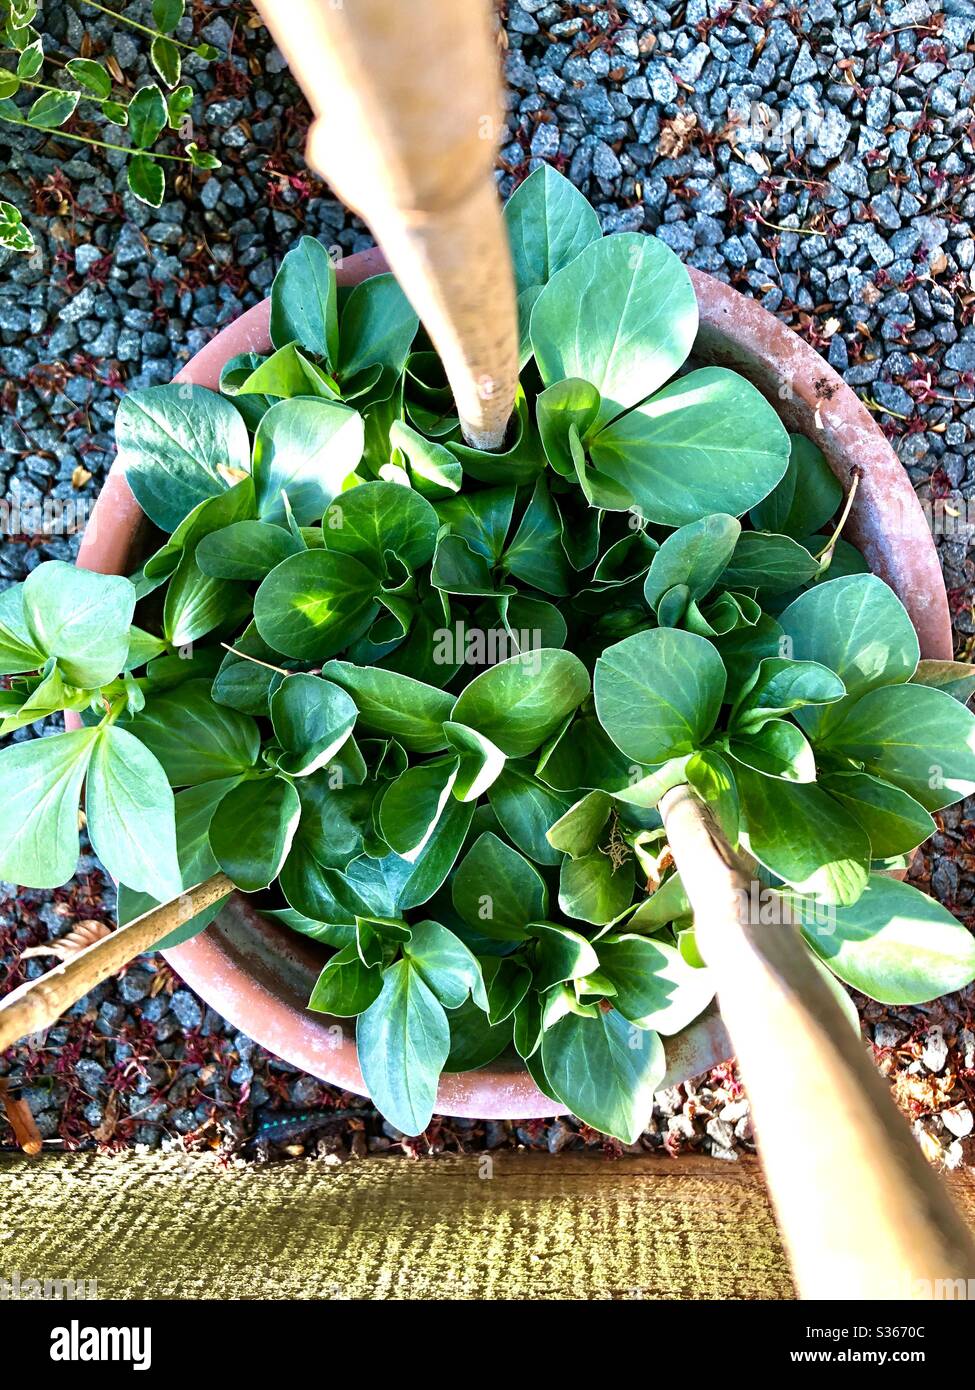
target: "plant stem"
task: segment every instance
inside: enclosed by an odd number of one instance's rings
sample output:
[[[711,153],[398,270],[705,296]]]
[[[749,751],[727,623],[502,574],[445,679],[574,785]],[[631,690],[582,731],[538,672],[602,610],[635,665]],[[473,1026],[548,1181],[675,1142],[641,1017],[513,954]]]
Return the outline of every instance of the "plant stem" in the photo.
[[[237,657],[254,663],[287,677],[294,673],[261,660],[237,649],[231,645],[221,641],[220,645]]]
[[[92,146],[121,152],[127,156],[143,155],[156,160],[161,159],[192,164],[192,160],[188,157],[154,151],[142,150],[75,134],[56,128],[33,126],[29,121],[16,119],[0,112],[0,119],[10,124],[44,132],[49,135],[55,135]]]
[[[168,34],[164,34],[159,30],[143,25],[124,14],[103,5],[94,0],[82,0],[83,3],[154,38],[158,37],[167,39],[176,45],[190,52],[196,52],[194,47]]]

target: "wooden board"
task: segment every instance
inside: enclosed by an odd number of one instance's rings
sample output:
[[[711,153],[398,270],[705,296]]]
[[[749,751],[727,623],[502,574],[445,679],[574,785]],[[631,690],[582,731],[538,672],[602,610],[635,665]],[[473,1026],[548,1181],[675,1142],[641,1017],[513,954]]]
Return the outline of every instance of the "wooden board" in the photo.
[[[268,1167],[252,1164],[221,1167],[208,1157],[123,1154],[112,1157],[85,1155],[0,1158],[0,1274],[37,1278],[97,1278],[100,1298],[421,1299],[789,1299],[795,1295],[756,1162],[725,1163],[701,1157],[601,1159],[597,1156],[504,1153],[423,1161],[377,1158],[335,1166],[309,1159]],[[975,1184],[957,1177],[950,1185],[975,1226]]]

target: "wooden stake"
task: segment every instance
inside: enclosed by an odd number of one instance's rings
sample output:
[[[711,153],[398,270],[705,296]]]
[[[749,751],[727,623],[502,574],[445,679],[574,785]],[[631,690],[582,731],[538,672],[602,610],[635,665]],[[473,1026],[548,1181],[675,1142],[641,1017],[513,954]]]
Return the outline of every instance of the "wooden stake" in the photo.
[[[467,442],[485,450],[501,447],[512,408],[518,372],[517,318],[510,256],[492,175],[502,110],[492,5],[486,0],[258,0],[258,7],[317,116],[308,139],[307,159],[369,225],[444,362]]]
[[[222,872],[166,904],[160,905],[97,941],[39,978],[25,983],[0,1000],[0,1053],[22,1038],[51,1027],[65,1011],[99,984],[115,974],[137,956],[151,949],[185,922],[233,891],[233,884]]]
[[[953,1280],[975,1278],[975,1244],[896,1108],[885,1085],[815,967],[795,925],[758,923],[752,893],[760,890],[748,862],[733,852],[687,785],[667,792],[660,804],[670,847],[693,909],[698,946],[717,979],[720,1010],[735,1047],[752,1107],[761,1160],[801,1296],[812,1299],[933,1298]]]

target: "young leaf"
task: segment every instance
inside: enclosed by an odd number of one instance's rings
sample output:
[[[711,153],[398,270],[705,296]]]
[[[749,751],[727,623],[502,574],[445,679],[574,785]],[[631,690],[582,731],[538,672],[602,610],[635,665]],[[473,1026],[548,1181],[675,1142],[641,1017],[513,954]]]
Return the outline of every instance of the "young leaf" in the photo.
[[[532,924],[531,933],[536,939],[535,958],[533,972],[533,988],[541,992],[561,982],[580,979],[592,974],[599,969],[598,958],[592,944],[581,934],[567,927],[551,923],[537,922]]]
[[[127,653],[129,632],[135,605],[135,590],[128,579],[82,570],[61,561],[47,561],[34,569],[23,584],[23,616],[31,644],[48,657],[55,657],[64,680],[80,687],[94,689],[114,679],[122,669]]]
[[[167,901],[178,894],[183,886],[176,845],[173,795],[162,767],[151,751],[123,727],[108,726],[99,730],[87,774],[86,807],[88,830],[93,849],[113,877],[135,891],[147,893],[159,901]]]
[[[353,942],[340,950],[327,962],[310,996],[308,1008],[338,1017],[351,1017],[366,1011],[382,991],[382,974],[379,968],[364,966],[356,946]]]
[[[612,807],[611,796],[600,790],[593,790],[576,803],[550,827],[546,834],[549,843],[556,849],[566,854],[573,859],[588,855],[596,846]]]
[[[378,364],[399,375],[403,370],[419,324],[418,317],[394,277],[388,273],[370,277],[354,287],[344,305],[340,322],[338,373],[345,383],[366,368]]]
[[[613,921],[630,905],[634,890],[634,860],[629,854],[621,864],[614,864],[608,853],[597,847],[588,854],[574,859],[566,857],[561,865],[559,891],[559,905],[565,916],[601,926]]]
[[[412,962],[404,958],[384,971],[382,993],[358,1019],[356,1036],[359,1061],[366,1087],[377,1108],[395,1128],[412,1135],[422,1133],[432,1117],[439,1075],[450,1051],[450,1033],[446,1012]]]
[[[18,209],[8,202],[0,200],[0,246],[17,252],[26,253],[33,251],[35,244],[33,235],[23,223],[22,217]],[[4,95],[0,87],[0,96]]]
[[[124,396],[116,417],[116,436],[119,458],[137,502],[159,528],[170,533],[202,501],[227,490],[226,469],[242,476],[250,471],[250,449],[246,426],[232,404],[215,393],[197,386],[170,384],[130,392]]]
[[[367,631],[378,612],[375,596],[379,586],[379,579],[353,557],[321,550],[312,550],[288,557],[263,580],[254,599],[254,619],[260,636],[278,652],[303,660],[326,661]]]
[[[330,661],[323,670],[323,675],[341,686],[351,694],[358,708],[360,725],[363,730],[394,736],[407,749],[413,752],[426,753],[442,751],[447,745],[443,722],[450,718],[455,699],[448,693],[397,672],[377,667],[360,667],[346,661]]]
[[[739,516],[769,492],[782,476],[788,462],[788,437],[774,409],[748,380],[723,367],[706,367],[682,377],[596,434],[590,449],[595,466],[626,489],[647,521],[678,527],[715,512]]]
[[[410,940],[403,945],[404,958],[410,961],[421,977],[445,1008],[452,1009],[460,1007],[470,995],[485,1012],[489,1004],[479,963],[467,946],[452,932],[436,921],[425,920],[412,925]]]
[[[80,792],[98,736],[96,728],[83,729],[10,745],[0,751],[0,875],[3,879],[30,888],[51,888],[63,885],[74,875],[78,853],[78,808]]]
[[[588,674],[580,660],[569,652],[543,648],[501,661],[471,681],[458,698],[450,716],[453,721],[469,725],[487,737],[509,757],[521,757],[535,750],[588,695],[590,687]]]
[[[833,671],[843,680],[850,698],[828,709],[805,711],[799,718],[804,728],[815,740],[836,724],[858,697],[876,686],[908,681],[916,669],[919,651],[917,637],[906,610],[890,588],[872,573],[829,580],[800,595],[778,618],[791,649],[782,653],[798,660],[818,661]]]
[[[569,565],[561,541],[561,520],[553,502],[543,473],[536,481],[532,497],[516,532],[503,557],[504,568],[523,583],[557,597],[566,596],[570,591]]]
[[[809,705],[821,705],[835,702],[846,694],[846,689],[841,679],[825,666],[813,661],[795,661],[784,658],[765,658],[760,662],[751,681],[746,683],[735,702],[730,722],[734,729],[755,731],[772,719],[777,719]]]
[[[277,758],[278,768],[293,776],[307,776],[331,761],[348,739],[357,718],[355,702],[341,687],[313,675],[299,673],[287,678],[270,697],[270,714],[275,735],[284,750]]]
[[[591,1018],[569,1013],[542,1034],[541,1058],[544,1074],[554,1095],[584,1122],[627,1143],[634,1143],[649,1123],[652,1114],[654,1093],[662,1081],[667,1067],[663,1047],[655,1033],[636,1029],[614,1009]]]
[[[272,284],[270,334],[274,346],[280,348],[296,340],[305,350],[324,358],[333,368],[338,361],[339,335],[335,270],[327,250],[315,239],[304,235],[286,255]]]
[[[594,688],[596,710],[602,727],[623,753],[641,763],[656,764],[696,750],[714,727],[725,691],[725,672],[715,648],[706,639],[673,628],[642,631],[606,649],[595,665]]]
[[[137,90],[128,105],[128,124],[133,146],[138,149],[146,149],[153,145],[167,125],[167,111],[165,101],[159,87],[154,84],[145,84]]]
[[[807,942],[838,978],[880,1002],[898,1005],[923,1003],[966,986],[975,978],[975,938],[940,904],[911,886],[881,874],[871,874],[867,888],[854,904],[823,911],[821,905],[797,897],[785,901],[795,912]]]
[[[695,338],[698,321],[697,302],[689,276],[675,254],[661,241],[630,232],[592,241],[577,257],[551,277],[533,306],[530,329],[531,343],[545,387],[567,378],[582,378],[600,392],[600,409],[592,428],[597,430],[667,381],[686,359]]]
[[[764,722],[759,729],[733,730],[728,743],[728,754],[738,763],[767,775],[799,783],[810,783],[816,780],[816,764],[813,750],[800,729],[783,719],[771,719]]]
[[[820,564],[806,548],[786,535],[747,530],[741,532],[731,558],[722,576],[723,583],[729,587],[761,589],[767,595],[785,593],[801,587],[816,577]]]
[[[515,959],[492,956],[479,961],[486,990],[488,1019],[492,1025],[499,1024],[512,1016],[525,997],[532,983],[531,970],[524,964]]]
[[[300,817],[301,807],[298,794],[291,782],[281,777],[244,780],[233,788],[219,803],[210,822],[209,835],[211,849],[221,869],[245,892],[255,892],[268,886],[278,874],[288,856]]]
[[[467,924],[493,940],[525,940],[527,923],[545,918],[549,896],[545,884],[535,868],[520,854],[491,832],[486,832],[479,837],[457,869],[452,884],[452,898],[455,909]]]
[[[714,514],[683,526],[666,538],[652,558],[644,585],[644,597],[649,606],[656,611],[664,595],[676,585],[686,586],[688,598],[696,600],[705,597],[714,586],[729,562],[741,535],[741,524],[733,517],[723,514]]]
[[[612,1004],[628,1021],[666,1036],[677,1034],[695,1019],[711,1001],[715,992],[715,983],[709,971],[688,965],[679,951],[665,942],[653,940],[645,936],[624,933],[601,938],[598,947],[600,969],[617,989]]]
[[[308,525],[318,520],[359,462],[363,447],[363,424],[358,412],[335,402],[311,399],[281,400],[263,415],[254,439],[253,475],[260,519],[280,525],[285,524],[284,492],[299,525]]]
[[[221,162],[210,150],[203,150],[194,142],[188,142],[185,148],[188,156],[194,168],[211,171],[222,167]],[[171,122],[174,107],[171,102],[167,104]]]

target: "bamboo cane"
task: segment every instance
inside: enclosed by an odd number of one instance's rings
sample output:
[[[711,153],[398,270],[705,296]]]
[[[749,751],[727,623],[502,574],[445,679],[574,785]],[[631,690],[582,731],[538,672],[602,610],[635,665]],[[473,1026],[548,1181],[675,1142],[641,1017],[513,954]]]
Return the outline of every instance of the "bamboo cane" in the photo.
[[[134,958],[152,949],[185,922],[233,891],[233,884],[222,872],[168,902],[153,909],[85,948],[38,979],[25,982],[0,1001],[0,1053],[17,1041],[52,1026],[62,1014],[97,985],[114,975]]]
[[[693,909],[697,944],[717,979],[719,1004],[748,1090],[765,1177],[802,1298],[936,1298],[939,1282],[975,1279],[975,1244],[938,1178],[925,1161],[882,1080],[817,971],[795,925],[761,925],[754,920],[751,866],[731,849],[688,786],[669,791],[659,803],[669,844]]]
[[[492,174],[502,109],[492,6],[485,0],[258,0],[258,7],[316,115],[307,146],[307,159],[369,224],[444,363],[467,441],[479,448],[496,449],[502,444],[513,403],[518,371],[517,321],[511,263]]]

